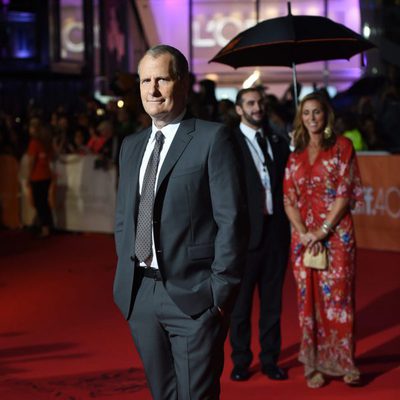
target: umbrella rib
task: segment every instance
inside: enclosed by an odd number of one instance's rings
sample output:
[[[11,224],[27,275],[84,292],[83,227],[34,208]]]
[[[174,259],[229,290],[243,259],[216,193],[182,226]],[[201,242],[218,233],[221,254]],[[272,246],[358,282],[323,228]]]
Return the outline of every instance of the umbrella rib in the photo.
[[[228,52],[220,54],[220,56],[225,56],[223,55],[231,54],[235,52],[239,52],[247,49],[260,47],[267,46],[277,45],[298,43],[319,42],[323,42],[346,41],[350,41],[357,42],[357,40],[352,38],[324,38],[320,39],[314,39],[294,40],[278,41],[271,43],[257,44],[244,46],[233,49]]]
[[[353,38],[319,38],[315,39],[307,39],[294,41],[298,43],[313,42],[322,42],[341,41],[349,41],[358,42],[358,40]]]

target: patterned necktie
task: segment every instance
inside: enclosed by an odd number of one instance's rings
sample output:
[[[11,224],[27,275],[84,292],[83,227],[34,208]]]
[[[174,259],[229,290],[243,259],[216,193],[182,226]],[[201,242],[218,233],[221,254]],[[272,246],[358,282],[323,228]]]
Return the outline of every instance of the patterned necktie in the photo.
[[[155,186],[160,154],[164,141],[164,136],[161,131],[157,131],[155,135],[156,142],[148,162],[143,180],[137,221],[137,225],[135,247],[135,255],[140,262],[144,262],[147,266],[151,266],[152,256],[152,230],[153,210]]]
[[[263,164],[267,167],[270,178],[271,179],[272,179],[274,172],[274,164],[272,159],[269,154],[268,150],[268,146],[265,137],[261,135],[261,134],[258,130],[256,133],[256,138],[259,146],[262,151],[264,157],[265,163]]]

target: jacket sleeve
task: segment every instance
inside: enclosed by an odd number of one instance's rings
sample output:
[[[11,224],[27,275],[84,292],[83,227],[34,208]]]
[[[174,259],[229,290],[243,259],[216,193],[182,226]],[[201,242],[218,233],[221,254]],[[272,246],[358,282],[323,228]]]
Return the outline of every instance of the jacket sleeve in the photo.
[[[229,309],[232,305],[241,277],[244,266],[248,239],[248,216],[246,203],[244,177],[239,164],[238,156],[235,150],[233,134],[225,128],[221,128],[214,137],[214,141],[211,146],[208,161],[209,184],[212,204],[213,216],[217,226],[217,233],[215,241],[215,256],[212,265],[211,285],[215,304],[223,309]]]

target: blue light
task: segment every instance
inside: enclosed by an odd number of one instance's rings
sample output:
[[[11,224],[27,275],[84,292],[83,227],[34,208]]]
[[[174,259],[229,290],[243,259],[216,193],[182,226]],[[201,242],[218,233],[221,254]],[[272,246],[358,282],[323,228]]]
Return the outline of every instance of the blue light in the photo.
[[[34,13],[22,12],[8,12],[0,15],[0,21],[2,25],[4,25],[8,33],[7,36],[8,53],[5,57],[21,59],[31,58],[35,56],[36,52],[36,30],[35,26],[36,16]]]

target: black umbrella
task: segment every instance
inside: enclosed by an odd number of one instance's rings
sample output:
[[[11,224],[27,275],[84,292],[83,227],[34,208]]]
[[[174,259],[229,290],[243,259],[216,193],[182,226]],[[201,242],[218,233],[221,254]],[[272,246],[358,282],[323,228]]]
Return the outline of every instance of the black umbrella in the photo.
[[[378,75],[374,76],[366,76],[354,82],[346,91],[347,94],[353,96],[368,96],[376,94],[382,87],[386,83],[386,78],[382,75]]]
[[[296,64],[335,59],[349,59],[356,54],[374,47],[373,44],[352,30],[325,17],[315,16],[295,16],[291,14],[290,3],[288,1],[288,15],[263,21],[254,26],[240,33],[235,37],[208,62],[217,62],[231,66],[235,68],[247,66],[285,66],[292,67],[296,102],[297,100],[296,85]]]

